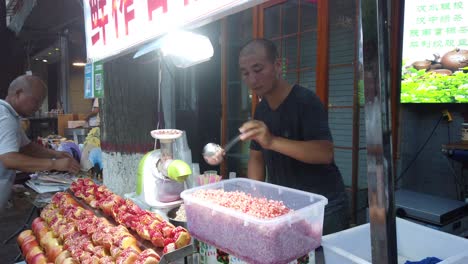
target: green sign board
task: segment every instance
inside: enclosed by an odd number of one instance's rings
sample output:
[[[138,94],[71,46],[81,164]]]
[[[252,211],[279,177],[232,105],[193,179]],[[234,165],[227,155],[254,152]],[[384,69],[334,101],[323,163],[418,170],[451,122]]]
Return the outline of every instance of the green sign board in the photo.
[[[97,98],[102,98],[104,93],[104,75],[103,64],[100,62],[95,62],[93,66],[94,88],[94,97]]]
[[[84,71],[85,71],[84,90],[84,98],[102,98],[104,93],[103,94],[104,86],[104,74],[103,65],[100,61],[96,63],[90,63],[86,64]]]

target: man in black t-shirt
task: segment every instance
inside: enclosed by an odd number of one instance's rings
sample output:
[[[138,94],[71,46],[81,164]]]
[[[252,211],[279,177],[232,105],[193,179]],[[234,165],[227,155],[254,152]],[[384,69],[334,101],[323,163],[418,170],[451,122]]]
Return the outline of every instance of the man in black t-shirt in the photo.
[[[324,234],[335,232],[347,228],[348,222],[347,202],[342,177],[334,162],[332,137],[329,129],[327,114],[321,102],[314,92],[298,85],[291,85],[281,78],[282,72],[281,61],[278,57],[275,45],[270,41],[263,39],[257,39],[246,44],[241,50],[239,58],[240,69],[243,81],[252,91],[262,99],[255,111],[254,120],[247,122],[240,127],[241,140],[251,140],[250,155],[248,165],[248,178],[264,181],[266,179],[271,183],[324,195],[329,199],[329,204],[325,211]]]

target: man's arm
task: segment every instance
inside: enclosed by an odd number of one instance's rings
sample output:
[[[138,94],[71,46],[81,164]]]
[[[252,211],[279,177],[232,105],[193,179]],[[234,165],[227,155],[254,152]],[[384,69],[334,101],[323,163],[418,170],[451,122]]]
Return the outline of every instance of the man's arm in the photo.
[[[90,118],[98,115],[99,111],[99,108],[93,108],[93,109],[85,118],[85,120],[89,121]]]
[[[246,123],[240,128],[241,136],[241,140],[247,140],[249,139],[254,140],[264,148],[286,155],[300,161],[311,164],[329,164],[333,162],[333,143],[328,140],[314,140],[302,141],[290,140],[285,138],[274,136],[271,134],[265,124],[260,121],[254,120]]]
[[[54,161],[51,159],[42,159],[28,156],[20,153],[14,152],[4,154],[0,155],[0,160],[6,168],[10,169],[19,170],[25,172],[33,172],[38,171],[53,170],[53,165]]]
[[[21,147],[19,152],[28,156],[39,158],[47,158],[51,159],[52,158],[59,158],[58,151],[52,150],[53,149],[48,149],[36,143],[32,142],[30,142],[30,143],[22,147]]]
[[[263,181],[265,180],[265,167],[264,162],[263,155],[261,151],[254,150],[250,149],[250,155],[248,163],[248,178],[256,180]]]
[[[11,152],[0,155],[0,161],[6,168],[10,169],[19,170],[25,172],[30,172],[52,170],[63,171],[67,171],[72,173],[76,173],[80,170],[80,165],[75,161],[73,159],[65,158],[55,160],[51,159],[44,159],[32,157],[20,153],[14,152]]]
[[[90,118],[98,115],[99,111],[99,103],[97,98],[96,97],[93,101],[93,105],[92,110],[86,117],[85,120],[89,121]]]
[[[333,142],[326,140],[319,140],[301,141],[291,140],[280,137],[273,137],[269,149],[283,154],[305,163],[314,164],[331,164],[333,161]]]

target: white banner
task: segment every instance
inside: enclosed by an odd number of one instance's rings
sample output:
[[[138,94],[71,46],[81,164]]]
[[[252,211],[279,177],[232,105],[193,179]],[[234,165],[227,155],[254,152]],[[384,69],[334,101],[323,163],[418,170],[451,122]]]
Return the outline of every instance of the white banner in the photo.
[[[144,43],[172,30],[188,27],[200,26],[226,16],[265,2],[265,0],[83,0],[86,36],[87,54],[88,62],[101,60],[117,54],[127,49]]]

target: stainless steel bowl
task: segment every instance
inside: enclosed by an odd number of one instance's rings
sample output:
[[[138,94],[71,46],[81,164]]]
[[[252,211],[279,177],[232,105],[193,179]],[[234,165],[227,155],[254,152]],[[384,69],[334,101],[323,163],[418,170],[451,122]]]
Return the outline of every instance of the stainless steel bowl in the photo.
[[[176,220],[175,219],[177,215],[178,214],[176,214],[180,207],[181,206],[178,206],[172,209],[167,213],[167,217],[168,217],[170,223],[171,223],[175,226],[181,226],[185,228],[187,228],[187,223],[186,221],[182,221]]]

